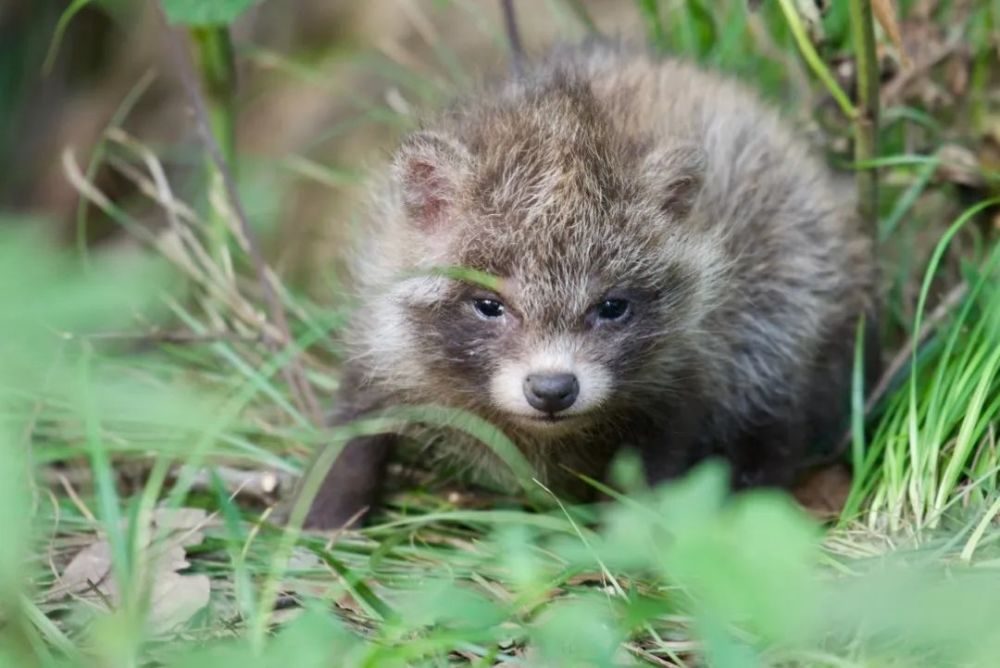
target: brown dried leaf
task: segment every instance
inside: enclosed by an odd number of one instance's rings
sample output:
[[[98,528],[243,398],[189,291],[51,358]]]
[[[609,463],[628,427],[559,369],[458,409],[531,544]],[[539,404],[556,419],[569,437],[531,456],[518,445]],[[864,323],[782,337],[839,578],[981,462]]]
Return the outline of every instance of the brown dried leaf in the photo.
[[[906,49],[903,43],[902,37],[898,22],[896,9],[893,0],[872,0],[872,7],[874,15],[876,19],[898,52],[902,63],[905,68],[909,68],[912,64]]]
[[[155,634],[163,634],[183,623],[208,604],[211,587],[209,577],[202,575],[182,575],[177,572],[188,567],[185,548],[200,543],[204,537],[198,529],[205,523],[206,513],[199,509],[156,509],[149,534],[151,539],[158,529],[167,531],[165,538],[152,545],[146,543],[144,558],[140,559],[141,576],[151,583],[150,604],[147,621],[150,631]],[[67,566],[58,581],[46,594],[46,600],[57,600],[73,595],[102,607],[115,607],[121,603],[121,591],[112,573],[112,551],[108,540],[96,539],[77,553]]]
[[[978,160],[981,167],[985,172],[992,174],[991,180],[995,183],[1000,172],[1000,116],[988,117],[984,120],[985,129],[978,147]]]
[[[968,54],[959,52],[947,59],[945,66],[945,80],[951,93],[957,97],[964,96],[968,89],[970,65]]]
[[[171,570],[163,570],[155,578],[151,595],[147,624],[151,633],[155,635],[165,634],[184,623],[199,611],[208,605],[210,596],[211,586],[209,577],[205,575],[183,575]]]
[[[107,541],[99,540],[81,549],[67,566],[57,583],[50,589],[46,596],[47,601],[61,598],[69,594],[82,594],[89,591],[97,591],[111,599],[116,598],[111,593],[111,548]]]
[[[937,152],[940,164],[935,176],[940,180],[976,188],[981,188],[986,184],[979,161],[976,155],[966,147],[955,144],[946,144],[941,146]]]
[[[153,515],[153,525],[155,529],[165,535],[165,543],[169,544],[178,543],[184,547],[200,544],[203,539],[203,534],[200,530],[207,523],[207,513],[204,509],[186,508],[171,509],[167,508],[157,508]]]

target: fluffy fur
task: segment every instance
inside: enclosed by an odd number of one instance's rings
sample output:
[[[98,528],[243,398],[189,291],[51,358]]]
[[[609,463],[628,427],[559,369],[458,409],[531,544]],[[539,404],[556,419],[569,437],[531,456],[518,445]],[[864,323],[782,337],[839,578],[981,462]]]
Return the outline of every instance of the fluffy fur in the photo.
[[[349,333],[351,354],[338,420],[393,405],[433,403],[467,409],[495,423],[515,441],[544,480],[561,487],[572,484],[567,468],[599,476],[613,453],[625,445],[638,448],[653,481],[677,474],[705,455],[720,454],[730,459],[736,485],[788,483],[809,447],[835,436],[845,413],[855,332],[860,315],[873,313],[874,271],[869,239],[861,231],[851,200],[783,120],[740,84],[681,61],[662,60],[616,47],[598,46],[560,51],[522,76],[459,104],[404,142],[387,174],[375,188],[371,218],[357,255],[355,278],[362,303]],[[353,441],[332,469],[308,519],[312,526],[336,527],[372,501],[391,436]],[[519,393],[523,375],[540,371],[572,371],[579,379],[581,396],[561,421],[542,421]],[[441,456],[456,457],[490,477],[506,476],[484,447],[451,435],[433,439]],[[633,311],[621,324],[593,320],[593,306],[610,297],[627,299]],[[440,275],[441,267],[468,267],[499,278],[496,291]],[[503,317],[489,321],[475,314],[473,298],[495,298],[507,307]]]

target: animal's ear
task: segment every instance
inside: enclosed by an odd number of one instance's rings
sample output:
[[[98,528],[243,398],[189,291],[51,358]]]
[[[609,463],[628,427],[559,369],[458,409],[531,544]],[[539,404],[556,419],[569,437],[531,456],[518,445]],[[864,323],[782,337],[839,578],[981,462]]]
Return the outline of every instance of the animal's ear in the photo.
[[[464,178],[468,170],[469,156],[465,147],[458,141],[438,133],[428,132],[419,132],[410,136],[400,148],[394,163],[394,174],[401,191],[406,214],[415,225],[424,230],[431,231],[444,223],[455,204]]]
[[[646,158],[643,168],[645,179],[658,203],[661,210],[668,215],[679,218],[687,216],[701,191],[706,167],[706,157],[703,149],[693,144],[677,144],[651,152]]]

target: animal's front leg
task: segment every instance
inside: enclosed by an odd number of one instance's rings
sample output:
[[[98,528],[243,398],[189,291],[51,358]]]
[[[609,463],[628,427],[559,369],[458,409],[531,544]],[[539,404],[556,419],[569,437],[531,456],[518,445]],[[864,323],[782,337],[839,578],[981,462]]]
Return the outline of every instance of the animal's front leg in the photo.
[[[699,438],[704,413],[698,406],[685,404],[668,411],[648,433],[644,438],[638,439],[638,447],[648,483],[652,485],[681,476],[695,464],[710,453],[700,451]]]
[[[787,488],[792,484],[805,459],[807,429],[800,419],[792,418],[784,419],[777,418],[770,420],[763,420],[755,425],[747,427],[726,444],[726,453],[732,467],[732,487],[737,490],[759,487],[772,487]]]
[[[393,434],[381,434],[354,438],[346,444],[331,466],[312,502],[304,523],[305,528],[328,530],[338,529],[359,524],[375,504],[382,487],[386,463],[397,437]]]
[[[399,436],[392,433],[380,433],[355,437],[348,441],[329,468],[316,495],[312,501],[304,523],[305,528],[330,530],[359,525],[376,502],[382,487],[387,460]],[[387,401],[377,388],[364,380],[366,373],[350,364],[342,375],[337,410],[330,426],[344,426],[386,405]]]

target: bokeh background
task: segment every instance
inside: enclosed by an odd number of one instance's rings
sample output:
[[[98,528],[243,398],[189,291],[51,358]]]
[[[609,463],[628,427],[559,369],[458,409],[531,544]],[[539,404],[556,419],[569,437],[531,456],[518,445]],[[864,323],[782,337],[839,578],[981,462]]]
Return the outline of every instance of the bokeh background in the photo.
[[[994,666],[1000,646],[1000,137],[1000,1],[984,0],[514,0],[527,58],[598,31],[723,70],[756,87],[846,180],[878,170],[879,194],[871,225],[883,271],[882,347],[888,368],[877,388],[863,387],[860,356],[844,456],[791,495],[764,491],[728,498],[722,468],[710,465],[672,485],[648,491],[628,458],[615,465],[612,501],[595,506],[548,505],[472,487],[418,460],[396,462],[387,501],[363,532],[331,536],[303,535],[283,508],[315,452],[345,438],[316,417],[335,403],[341,354],[337,337],[351,306],[341,266],[364,207],[365,176],[386,162],[400,137],[450,101],[512,66],[499,1],[480,0],[162,0],[178,21],[168,28],[154,2],[145,0],[0,0],[0,666],[230,668],[435,665],[881,666]],[[858,52],[850,9],[875,8],[873,77],[881,98],[877,153],[860,163],[854,157],[856,126],[842,107],[857,105]],[[206,156],[174,47],[179,44],[202,88],[216,135],[266,265],[256,265],[219,172]],[[510,446],[496,430],[440,412],[419,419],[466,426],[490,447]]]
[[[505,71],[510,60],[496,2],[430,2],[402,0],[292,0],[262,3],[250,8],[231,28],[238,66],[235,98],[241,179],[255,223],[269,230],[267,240],[280,271],[302,282],[318,275],[323,265],[336,259],[345,225],[358,198],[357,177],[372,164],[377,164],[419,112],[432,110],[478,79]],[[0,198],[7,208],[44,215],[62,240],[75,240],[81,199],[64,174],[60,156],[68,146],[82,159],[92,154],[106,127],[131,93],[139,96],[123,121],[123,128],[161,151],[182,196],[191,195],[198,157],[197,138],[165,39],[162,20],[149,3],[132,0],[102,0],[86,3],[70,17],[59,0],[5,0],[0,10],[0,148],[4,169]],[[554,39],[579,40],[586,31],[567,2],[522,3],[521,29],[529,49],[540,49]],[[589,17],[611,33],[643,35],[639,14],[618,1],[585,2]],[[106,165],[97,172],[95,184],[121,202],[135,201],[128,184]],[[93,211],[86,211],[86,242],[106,242],[118,236],[119,227]]]

